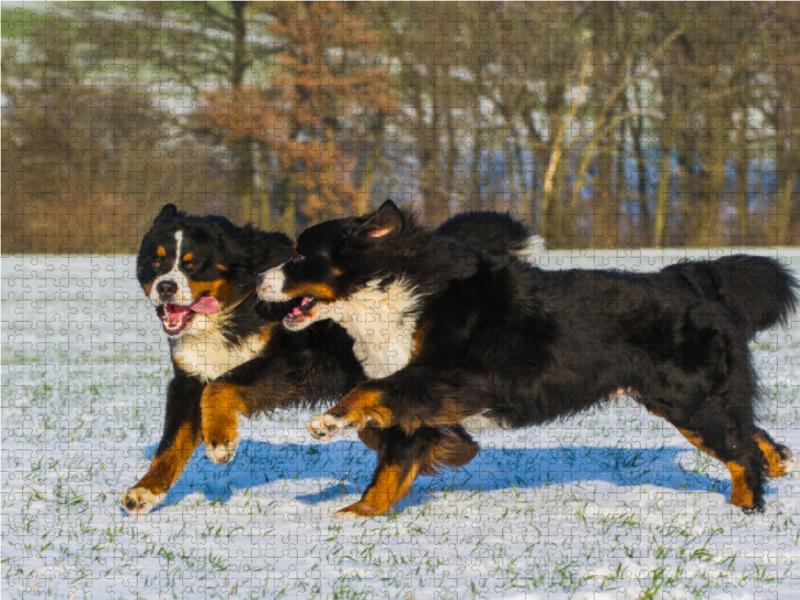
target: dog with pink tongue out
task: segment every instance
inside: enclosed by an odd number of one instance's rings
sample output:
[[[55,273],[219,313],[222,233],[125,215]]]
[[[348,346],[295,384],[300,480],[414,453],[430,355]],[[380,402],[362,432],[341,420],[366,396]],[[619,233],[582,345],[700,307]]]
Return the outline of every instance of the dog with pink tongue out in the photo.
[[[169,333],[171,332],[180,333],[186,325],[189,318],[193,313],[210,314],[217,313],[220,309],[220,305],[218,300],[212,296],[205,296],[188,306],[166,303],[157,305],[157,313],[163,324],[165,331]]]
[[[153,304],[169,344],[175,374],[168,387],[163,436],[147,473],[121,497],[122,507],[131,514],[146,514],[160,504],[187,464],[197,446],[204,442],[207,457],[213,462],[224,464],[234,459],[238,443],[238,419],[279,408],[336,399],[365,377],[352,351],[352,340],[340,326],[325,326],[301,336],[285,331],[279,321],[257,311],[255,292],[256,274],[284,263],[293,256],[293,245],[284,234],[263,232],[251,226],[239,227],[222,217],[188,215],[169,203],[163,208],[142,240],[137,262],[137,278],[144,293]]]

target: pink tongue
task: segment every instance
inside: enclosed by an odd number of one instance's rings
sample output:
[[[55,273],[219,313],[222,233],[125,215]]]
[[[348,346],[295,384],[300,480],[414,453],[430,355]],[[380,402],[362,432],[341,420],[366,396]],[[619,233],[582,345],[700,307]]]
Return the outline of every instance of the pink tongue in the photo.
[[[218,312],[220,309],[220,305],[216,298],[210,296],[206,296],[201,298],[189,307],[192,310],[196,312],[205,314]]]
[[[295,307],[292,312],[291,314],[294,316],[300,316],[303,314],[302,311],[300,311],[299,307]]]

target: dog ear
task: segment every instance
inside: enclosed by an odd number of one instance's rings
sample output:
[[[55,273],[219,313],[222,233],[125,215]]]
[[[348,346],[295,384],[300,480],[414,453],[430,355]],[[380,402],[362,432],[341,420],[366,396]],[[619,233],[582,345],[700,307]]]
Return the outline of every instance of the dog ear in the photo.
[[[158,222],[164,219],[175,217],[178,213],[177,207],[173,204],[169,203],[164,206],[156,218],[154,222]]]
[[[363,229],[368,237],[382,237],[402,230],[405,219],[403,214],[394,202],[387,199],[373,215],[369,217],[363,225]]]

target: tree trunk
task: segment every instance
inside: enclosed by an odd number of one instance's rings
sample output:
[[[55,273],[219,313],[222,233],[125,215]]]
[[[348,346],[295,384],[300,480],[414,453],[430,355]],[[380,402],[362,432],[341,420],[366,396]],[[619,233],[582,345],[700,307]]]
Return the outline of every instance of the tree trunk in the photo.
[[[435,173],[432,173],[434,160],[433,153],[434,133],[435,129],[428,124],[425,97],[422,91],[423,85],[421,81],[423,75],[419,75],[414,86],[414,103],[417,121],[418,150],[417,152],[420,188],[421,213],[425,223],[430,226],[435,225],[436,210],[435,205]],[[436,91],[428,89],[429,94]],[[435,113],[430,117],[435,119]]]
[[[641,112],[641,102],[640,85],[638,77],[633,87],[634,95],[634,102],[637,110],[636,119],[631,121],[632,138],[637,166],[637,199],[640,207],[639,222],[639,232],[637,246],[652,246],[654,242],[652,232],[652,217],[650,213],[647,198],[647,187],[645,161],[643,154],[641,141],[643,129],[643,118]]]
[[[244,14],[245,8],[248,2],[240,1],[230,1],[234,14],[234,26],[235,36],[234,57],[230,72],[230,85],[238,101],[244,103],[243,92],[243,85],[244,73],[247,67],[245,55],[246,25]],[[238,194],[245,218],[253,222],[256,218],[254,211],[254,164],[251,140],[253,135],[239,144],[237,150],[241,171],[239,179],[240,183]]]
[[[458,161],[459,151],[457,141],[457,126],[453,116],[452,109],[453,91],[454,86],[451,81],[448,87],[448,104],[447,109],[444,113],[446,116],[447,151],[446,160],[446,172],[444,177],[445,197],[446,207],[449,211],[451,202],[454,198],[460,201],[457,191],[457,179],[455,173]]]
[[[483,139],[483,123],[482,116],[479,104],[480,95],[477,93],[475,110],[476,118],[476,126],[473,132],[474,148],[473,153],[471,175],[471,194],[470,209],[474,211],[481,210],[483,202],[482,175]]]
[[[593,40],[594,44],[593,59],[594,82],[593,99],[595,118],[595,128],[610,121],[613,110],[605,104],[607,92],[615,83],[614,77],[615,69],[604,69],[606,57],[610,62],[613,58],[610,52],[611,42],[616,36],[615,2],[607,2],[593,4]],[[611,138],[607,135],[603,135],[596,129],[596,169],[597,175],[594,182],[592,237],[591,242],[594,247],[605,248],[610,247],[610,217],[612,206],[612,157]]]
[[[628,210],[627,218],[623,219],[623,213],[622,209],[628,196],[627,187],[624,183],[625,179],[624,174],[626,131],[626,119],[622,119],[619,124],[617,142],[616,158],[617,162],[616,167],[616,176],[615,180],[616,188],[614,207],[612,214],[613,224],[610,228],[612,247],[617,248],[620,244],[620,240],[621,234],[624,240],[629,237],[631,233],[630,221],[631,217],[630,210]],[[627,103],[624,101],[625,97],[623,94],[623,103],[622,112],[624,113],[627,109]],[[628,222],[623,232],[623,221]]]
[[[675,135],[674,129],[676,122],[674,111],[675,103],[675,88],[670,80],[669,61],[664,59],[661,63],[662,73],[662,111],[661,134],[661,172],[654,205],[653,244],[657,247],[666,247],[672,244],[669,234],[671,206],[671,193],[672,175],[671,156]]]
[[[563,143],[567,128],[563,124],[567,116],[562,115],[565,87],[560,81],[558,84],[549,85],[549,90],[547,106],[548,122],[548,163],[543,182],[543,199],[542,234],[551,246],[555,248],[561,247],[561,239],[560,224],[557,220],[559,197],[563,180]]]
[[[654,210],[653,244],[657,247],[667,247],[672,244],[669,236],[670,226],[669,220],[671,212],[671,189],[672,177],[671,156],[673,140],[673,122],[671,115],[665,117],[662,127],[661,138],[661,172]],[[671,113],[671,108],[667,107],[665,113]]]
[[[736,217],[731,224],[730,240],[731,244],[745,245],[753,242],[750,232],[748,200],[749,185],[748,180],[748,152],[746,134],[747,127],[746,106],[740,106],[741,113],[737,130],[737,148],[735,154],[735,160],[737,195]]]
[[[356,200],[353,212],[358,215],[365,215],[371,208],[373,200],[372,195],[372,185],[374,182],[374,175],[376,168],[380,163],[381,156],[383,152],[383,134],[385,121],[382,111],[378,116],[374,126],[370,135],[365,139],[365,143],[371,143],[371,147],[367,151],[366,155],[365,168],[360,192]]]

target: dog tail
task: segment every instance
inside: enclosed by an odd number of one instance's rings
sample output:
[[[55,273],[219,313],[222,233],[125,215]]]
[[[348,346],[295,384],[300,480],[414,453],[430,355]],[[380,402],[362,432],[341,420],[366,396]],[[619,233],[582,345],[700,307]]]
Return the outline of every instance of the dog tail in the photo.
[[[786,325],[797,306],[798,282],[788,270],[776,260],[764,257],[748,256],[733,256],[711,261],[679,263],[664,270],[682,275],[698,295],[722,303],[731,313],[738,329],[751,341],[758,332],[779,324]]]
[[[545,252],[545,244],[543,238],[534,234],[523,224],[507,214],[492,212],[468,212],[454,216],[443,223],[435,230],[435,234],[454,238],[463,246],[499,257],[512,255],[527,262],[535,263]]]

